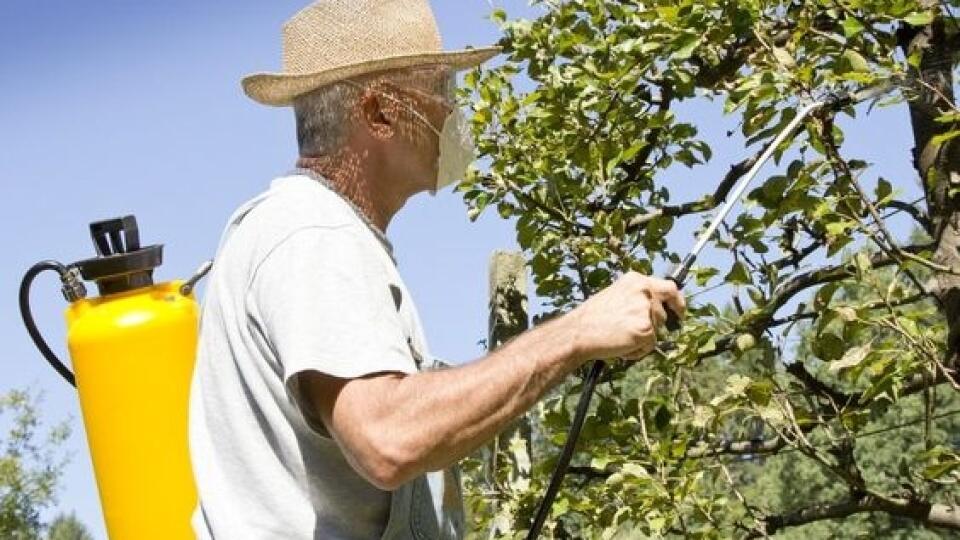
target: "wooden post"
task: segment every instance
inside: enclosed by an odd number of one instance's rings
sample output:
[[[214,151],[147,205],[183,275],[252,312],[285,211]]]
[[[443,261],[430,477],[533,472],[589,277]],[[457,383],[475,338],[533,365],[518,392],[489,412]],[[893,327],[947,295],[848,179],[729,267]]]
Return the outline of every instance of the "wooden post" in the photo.
[[[487,342],[488,350],[492,351],[529,328],[529,318],[527,300],[527,274],[522,254],[518,252],[495,251],[491,259],[489,275],[489,306],[490,310]],[[510,442],[517,434],[525,444],[528,456],[532,457],[532,433],[530,421],[526,416],[522,416],[497,435],[485,452],[485,475],[489,486],[493,489],[497,489],[498,456],[509,449]],[[529,464],[520,464],[513,461],[514,471],[519,467],[528,467]]]

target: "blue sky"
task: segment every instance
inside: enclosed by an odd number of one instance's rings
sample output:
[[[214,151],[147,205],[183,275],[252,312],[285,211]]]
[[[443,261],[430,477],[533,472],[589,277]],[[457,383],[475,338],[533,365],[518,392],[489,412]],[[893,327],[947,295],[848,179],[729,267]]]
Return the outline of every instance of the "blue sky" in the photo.
[[[60,509],[76,512],[98,537],[106,539],[75,393],[44,363],[24,332],[14,301],[21,274],[34,262],[48,257],[70,262],[92,255],[87,223],[133,212],[138,218],[144,243],[165,243],[165,262],[157,276],[164,280],[188,276],[200,262],[212,256],[224,221],[238,204],[265,188],[271,179],[292,167],[296,152],[291,111],[264,107],[249,101],[240,91],[239,79],[248,72],[280,68],[280,25],[304,4],[304,0],[138,2],[103,0],[97,2],[6,0],[0,6],[0,200],[2,259],[0,307],[0,390],[29,387],[44,394],[43,416],[49,420],[70,418],[75,431],[67,447],[73,456],[62,483]],[[417,196],[396,218],[387,232],[396,247],[400,268],[418,304],[435,355],[464,362],[482,353],[476,342],[486,335],[487,261],[492,250],[515,247],[512,226],[491,213],[470,224],[460,199],[448,191],[435,198]],[[880,110],[848,131],[847,149],[878,164],[885,175],[910,192],[915,191],[909,164],[909,130],[904,109]],[[433,0],[446,47],[489,44],[497,39],[497,28],[486,18],[493,6],[504,7],[511,16],[532,13],[522,0]],[[736,139],[726,139],[725,130],[736,128],[736,119],[719,117],[714,106],[702,104],[687,112],[699,118],[705,137],[715,145],[716,162],[678,181],[681,195],[707,191],[728,165],[747,155]],[[34,286],[34,311],[54,349],[63,351],[63,304],[55,278],[43,277]],[[688,228],[677,233],[677,242],[689,242]]]

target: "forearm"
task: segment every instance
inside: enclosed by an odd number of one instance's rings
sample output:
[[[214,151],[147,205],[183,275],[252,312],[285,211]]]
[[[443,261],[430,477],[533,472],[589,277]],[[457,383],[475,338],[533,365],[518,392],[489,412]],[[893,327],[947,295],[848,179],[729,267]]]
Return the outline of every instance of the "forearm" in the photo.
[[[447,370],[409,375],[390,373],[348,380],[314,376],[309,394],[318,401],[307,409],[317,412],[357,471],[383,489],[391,489],[429,470],[440,469],[470,453],[505,427],[510,421],[530,408],[545,392],[590,357],[640,359],[656,346],[655,325],[666,318],[664,305],[681,315],[686,304],[673,282],[646,277],[630,272],[571,312],[518,337],[479,361]]]
[[[374,422],[381,444],[389,445],[396,462],[402,464],[402,476],[409,479],[429,470],[441,469],[462,458],[489,440],[518,416],[525,412],[549,389],[554,386],[581,363],[574,348],[570,327],[561,320],[556,320],[521,335],[482,359],[466,365],[438,371],[426,372],[393,380],[393,384],[384,386],[373,411],[366,417]]]

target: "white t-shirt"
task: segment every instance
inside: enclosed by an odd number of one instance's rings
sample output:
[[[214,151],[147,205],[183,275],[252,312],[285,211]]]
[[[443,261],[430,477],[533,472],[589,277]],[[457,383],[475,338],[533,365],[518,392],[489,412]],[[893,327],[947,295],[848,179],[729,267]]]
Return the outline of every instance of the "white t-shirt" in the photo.
[[[310,426],[301,413],[294,374],[314,370],[346,379],[378,372],[412,373],[431,367],[419,317],[393,261],[389,243],[378,237],[349,204],[315,177],[299,171],[274,181],[269,190],[238,208],[227,224],[207,287],[202,310],[198,355],[190,396],[189,444],[200,501],[192,521],[199,539],[234,540],[276,538],[288,539],[455,538],[462,536],[464,523],[458,473],[455,469],[427,474],[391,493],[377,489],[354,471],[322,426]]]

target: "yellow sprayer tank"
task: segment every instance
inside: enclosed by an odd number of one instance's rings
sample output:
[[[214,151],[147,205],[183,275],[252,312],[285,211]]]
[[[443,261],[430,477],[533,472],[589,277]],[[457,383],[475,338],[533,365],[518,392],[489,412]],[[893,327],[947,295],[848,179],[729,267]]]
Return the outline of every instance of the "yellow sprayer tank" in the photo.
[[[162,263],[162,245],[140,247],[135,218],[131,216],[90,224],[99,256],[67,266],[47,262],[48,268],[61,272],[65,295],[71,302],[66,311],[68,348],[74,373],[50,356],[45,343],[36,343],[54,367],[76,386],[108,533],[111,540],[178,540],[195,538],[189,521],[197,500],[187,445],[188,398],[197,341],[199,309],[191,291],[200,274],[186,283],[180,281],[152,284],[152,271]],[[37,271],[21,286],[21,310],[27,302],[24,319],[35,341],[39,335],[29,314],[28,288]],[[101,296],[87,299],[80,277],[96,282]]]

